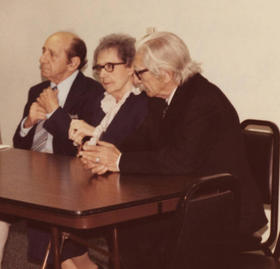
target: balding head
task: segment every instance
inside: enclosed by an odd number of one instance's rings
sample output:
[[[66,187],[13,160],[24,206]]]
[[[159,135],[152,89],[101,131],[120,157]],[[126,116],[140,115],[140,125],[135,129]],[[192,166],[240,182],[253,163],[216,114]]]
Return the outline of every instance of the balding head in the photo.
[[[58,32],[51,35],[46,41],[43,47],[42,54],[40,58],[40,65],[42,76],[52,81],[57,84],[64,80],[68,77],[74,72],[82,67],[85,63],[86,48],[84,42],[74,34],[67,32]]]
[[[68,47],[66,50],[66,54],[69,61],[71,60],[71,58],[76,56],[80,58],[80,64],[77,69],[81,69],[86,65],[87,61],[86,57],[87,51],[86,45],[85,43],[80,37],[73,33],[64,31],[60,31],[53,34],[48,38],[57,38],[63,40],[67,45],[68,43]]]

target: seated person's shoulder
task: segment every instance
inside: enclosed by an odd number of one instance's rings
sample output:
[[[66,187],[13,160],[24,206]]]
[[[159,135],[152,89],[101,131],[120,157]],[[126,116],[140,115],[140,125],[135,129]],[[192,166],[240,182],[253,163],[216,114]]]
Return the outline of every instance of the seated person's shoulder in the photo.
[[[92,78],[85,76],[85,80],[88,87],[89,88],[93,89],[101,93],[105,92],[104,91],[104,89],[100,83]]]
[[[147,96],[145,92],[141,92],[140,94],[136,95],[135,94],[135,98],[139,104],[140,103],[147,105],[150,98]]]
[[[101,84],[97,81],[91,78],[87,77],[86,78],[86,87],[85,85],[86,91],[85,90],[84,95],[89,101],[92,100],[99,100],[99,101],[103,98],[105,90],[104,89]]]
[[[200,74],[196,74],[198,75],[195,75],[193,81],[194,81],[193,86],[194,86],[193,93],[194,91],[193,97],[194,101],[197,101],[200,105],[201,106],[205,105],[213,108],[220,109],[226,109],[230,108],[232,109],[233,107],[230,101],[222,90],[216,85],[208,80]]]
[[[42,82],[35,84],[37,85],[33,85],[30,89],[30,91],[35,91],[39,89],[44,89],[50,86],[50,82],[47,80]]]
[[[136,115],[146,115],[148,111],[148,101],[149,99],[143,91],[142,93],[138,94],[131,94],[126,100],[124,105],[123,106],[122,110],[127,112],[128,114],[129,112],[128,118],[129,116],[133,117]]]

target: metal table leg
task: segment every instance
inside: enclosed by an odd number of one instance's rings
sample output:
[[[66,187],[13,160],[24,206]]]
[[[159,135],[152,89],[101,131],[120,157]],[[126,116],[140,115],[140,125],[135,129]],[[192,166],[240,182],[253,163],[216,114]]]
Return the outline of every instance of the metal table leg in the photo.
[[[52,238],[52,245],[54,256],[54,269],[61,269],[60,256],[60,243],[59,245],[60,232],[58,228],[54,226],[51,228]]]

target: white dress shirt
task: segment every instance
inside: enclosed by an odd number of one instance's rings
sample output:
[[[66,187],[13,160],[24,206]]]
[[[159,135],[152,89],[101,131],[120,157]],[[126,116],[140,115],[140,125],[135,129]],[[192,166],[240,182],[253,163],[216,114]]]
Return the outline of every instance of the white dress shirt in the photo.
[[[171,93],[167,99],[165,99],[167,103],[168,107],[169,106],[177,89],[177,86]]]
[[[55,85],[52,81],[50,85],[51,87],[52,88],[57,87],[58,93],[57,98],[58,96],[58,102],[60,107],[63,107],[71,87],[78,74],[79,70],[77,70],[73,73],[67,78],[61,82],[57,85]],[[53,136],[49,133],[48,132],[47,140],[45,145],[41,152],[44,152],[53,153]],[[21,127],[20,134],[22,137],[26,136],[28,133],[32,128],[33,127],[28,128],[24,128],[24,124],[27,118],[26,116],[22,121],[21,123]],[[51,117],[51,116],[55,111],[52,112],[47,114],[46,115],[47,119]]]

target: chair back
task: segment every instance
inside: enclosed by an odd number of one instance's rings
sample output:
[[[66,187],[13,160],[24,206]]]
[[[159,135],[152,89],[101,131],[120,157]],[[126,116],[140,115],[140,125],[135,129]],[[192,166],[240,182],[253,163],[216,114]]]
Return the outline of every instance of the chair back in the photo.
[[[204,268],[209,266],[217,256],[220,256],[224,249],[228,249],[230,243],[237,233],[238,229],[239,201],[238,182],[231,174],[218,174],[212,176],[200,178],[187,190],[177,211],[181,217],[179,222],[178,233],[176,241],[172,247],[173,254],[169,259],[170,263],[167,263],[167,268]]]
[[[278,215],[279,169],[279,129],[275,123],[268,121],[248,119],[242,122],[241,126],[244,136],[245,144],[247,152],[248,161],[251,169],[252,175],[259,189],[261,195],[262,201],[264,205],[269,205],[271,210],[270,219],[270,230],[268,239],[264,242],[262,242],[262,246],[268,247],[272,245],[276,238],[277,234]]]

